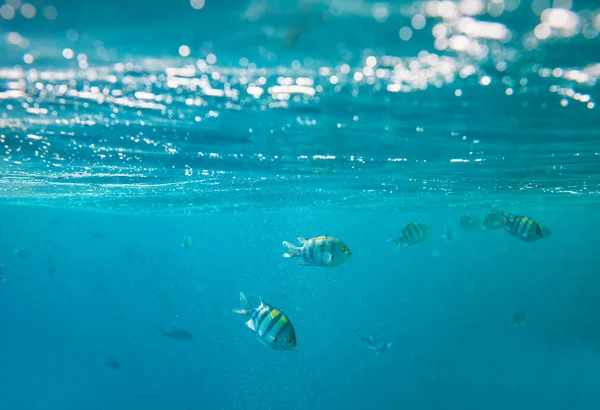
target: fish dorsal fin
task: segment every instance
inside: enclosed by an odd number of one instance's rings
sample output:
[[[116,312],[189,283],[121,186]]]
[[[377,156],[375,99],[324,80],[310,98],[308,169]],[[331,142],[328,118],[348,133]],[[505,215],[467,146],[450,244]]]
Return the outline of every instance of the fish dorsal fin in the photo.
[[[259,310],[260,310],[265,307],[265,304],[261,297],[259,296],[260,303],[258,308],[256,309]]]
[[[297,238],[300,243],[303,244],[308,241],[307,240],[307,239],[303,237],[299,237]]]
[[[256,330],[255,327],[254,323],[252,319],[250,319],[246,322],[245,322],[248,327],[252,330]]]

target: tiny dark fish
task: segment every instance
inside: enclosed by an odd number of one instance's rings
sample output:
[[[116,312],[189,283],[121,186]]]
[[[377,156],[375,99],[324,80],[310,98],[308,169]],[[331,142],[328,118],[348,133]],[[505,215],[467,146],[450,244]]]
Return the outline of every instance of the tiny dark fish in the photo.
[[[0,264],[0,282],[4,282],[5,280],[2,270],[3,266],[3,264]]]
[[[99,361],[107,367],[112,369],[115,370],[120,370],[121,366],[114,358],[110,357],[99,357],[98,360]]]
[[[55,274],[56,272],[56,268],[52,267],[50,267],[47,272],[47,274],[51,276]]]
[[[104,239],[105,237],[105,235],[103,233],[99,232],[95,232],[91,234],[93,235],[92,236],[97,239]]]
[[[519,311],[514,313],[512,319],[512,325],[515,326],[522,326],[525,324],[526,320],[526,313],[524,312]]]
[[[161,328],[159,328],[159,330],[163,336],[167,337],[174,340],[189,340],[193,338],[192,334],[182,329],[174,329],[170,331],[165,331]]]

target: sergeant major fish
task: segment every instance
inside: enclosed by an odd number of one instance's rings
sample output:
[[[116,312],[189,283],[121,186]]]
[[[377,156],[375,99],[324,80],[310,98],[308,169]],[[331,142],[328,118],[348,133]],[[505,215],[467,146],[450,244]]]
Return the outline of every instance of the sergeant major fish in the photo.
[[[367,348],[374,350],[376,350],[378,354],[385,352],[393,343],[386,343],[383,339],[379,338],[374,335],[370,336],[362,336],[359,332],[355,330],[355,333],[360,337],[361,341],[365,343]]]
[[[340,239],[330,236],[323,235],[309,238],[298,237],[298,241],[302,244],[301,248],[286,241],[282,244],[288,248],[288,252],[284,253],[283,257],[287,258],[300,257],[300,265],[323,267],[334,267],[342,264],[349,259],[352,253],[348,246]]]
[[[392,239],[388,240],[388,243],[392,241],[396,243],[397,247],[408,247],[424,241],[427,239],[429,231],[428,227],[418,222],[414,222],[409,224],[401,230],[399,237]]]
[[[525,216],[509,215],[507,225],[506,223],[505,229],[508,233],[526,242],[534,242],[546,237],[550,236],[551,233],[549,229],[545,227],[543,228],[533,219]]]
[[[280,310],[260,300],[260,304],[257,308],[253,308],[245,295],[240,292],[240,297],[241,309],[234,309],[233,312],[240,315],[246,315],[250,317],[246,323],[247,326],[256,333],[258,340],[272,349],[284,351],[291,350],[298,350],[296,335],[293,325],[287,316]]]

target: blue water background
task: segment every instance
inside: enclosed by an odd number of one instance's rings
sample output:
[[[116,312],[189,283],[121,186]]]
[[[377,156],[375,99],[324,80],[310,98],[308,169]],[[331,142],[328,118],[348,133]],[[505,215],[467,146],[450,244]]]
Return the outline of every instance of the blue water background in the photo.
[[[582,287],[599,286],[594,267],[600,260],[591,242],[598,215],[564,220],[565,210],[540,211],[535,216],[554,227],[554,239],[527,245],[502,232],[460,232],[462,239],[449,244],[439,236],[446,224],[457,230],[457,213],[332,213],[325,210],[186,217],[143,217],[4,207],[1,246],[5,272],[12,272],[1,287],[2,337],[0,381],[3,409],[156,409],[179,408],[307,409],[311,408],[504,409],[596,409],[600,403],[597,384],[600,359],[592,344],[598,342],[596,300],[581,300]],[[300,352],[277,352],[264,347],[231,311],[237,304],[239,290],[284,309],[296,326]],[[281,257],[281,240],[324,232],[341,237],[355,252],[351,259],[336,270],[303,267]],[[395,252],[384,239],[394,235],[392,227],[417,218],[431,227],[432,239],[421,246]],[[357,344],[353,329],[378,335],[394,343],[387,353],[379,356]],[[158,327],[183,327],[194,334],[193,341],[174,341],[159,335]],[[511,327],[511,318],[514,311],[526,311],[529,318],[525,327]],[[115,357],[123,368],[115,372],[95,360],[103,356]],[[578,340],[582,323],[593,333],[591,340]],[[16,246],[28,256],[22,260],[6,252]],[[181,246],[185,234],[195,238],[188,251]],[[46,274],[50,265],[57,270],[53,275]]]

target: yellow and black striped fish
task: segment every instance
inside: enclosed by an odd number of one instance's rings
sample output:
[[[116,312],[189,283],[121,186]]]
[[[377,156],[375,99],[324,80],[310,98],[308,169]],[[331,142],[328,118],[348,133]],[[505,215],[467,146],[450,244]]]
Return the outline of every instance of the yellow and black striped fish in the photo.
[[[395,242],[398,247],[408,247],[424,241],[428,238],[429,231],[428,227],[418,222],[413,222],[408,225],[401,230],[400,235],[396,238],[389,240]]]
[[[245,295],[240,292],[240,297],[241,309],[234,309],[233,312],[240,315],[245,315],[250,317],[246,324],[248,327],[256,333],[258,340],[274,350],[298,350],[296,335],[293,325],[287,316],[280,310],[263,302],[261,298],[261,304],[256,308],[253,308]]]
[[[543,228],[533,219],[526,216],[510,215],[505,228],[508,233],[526,242],[534,242],[540,239],[550,236],[551,232],[548,228]]]

